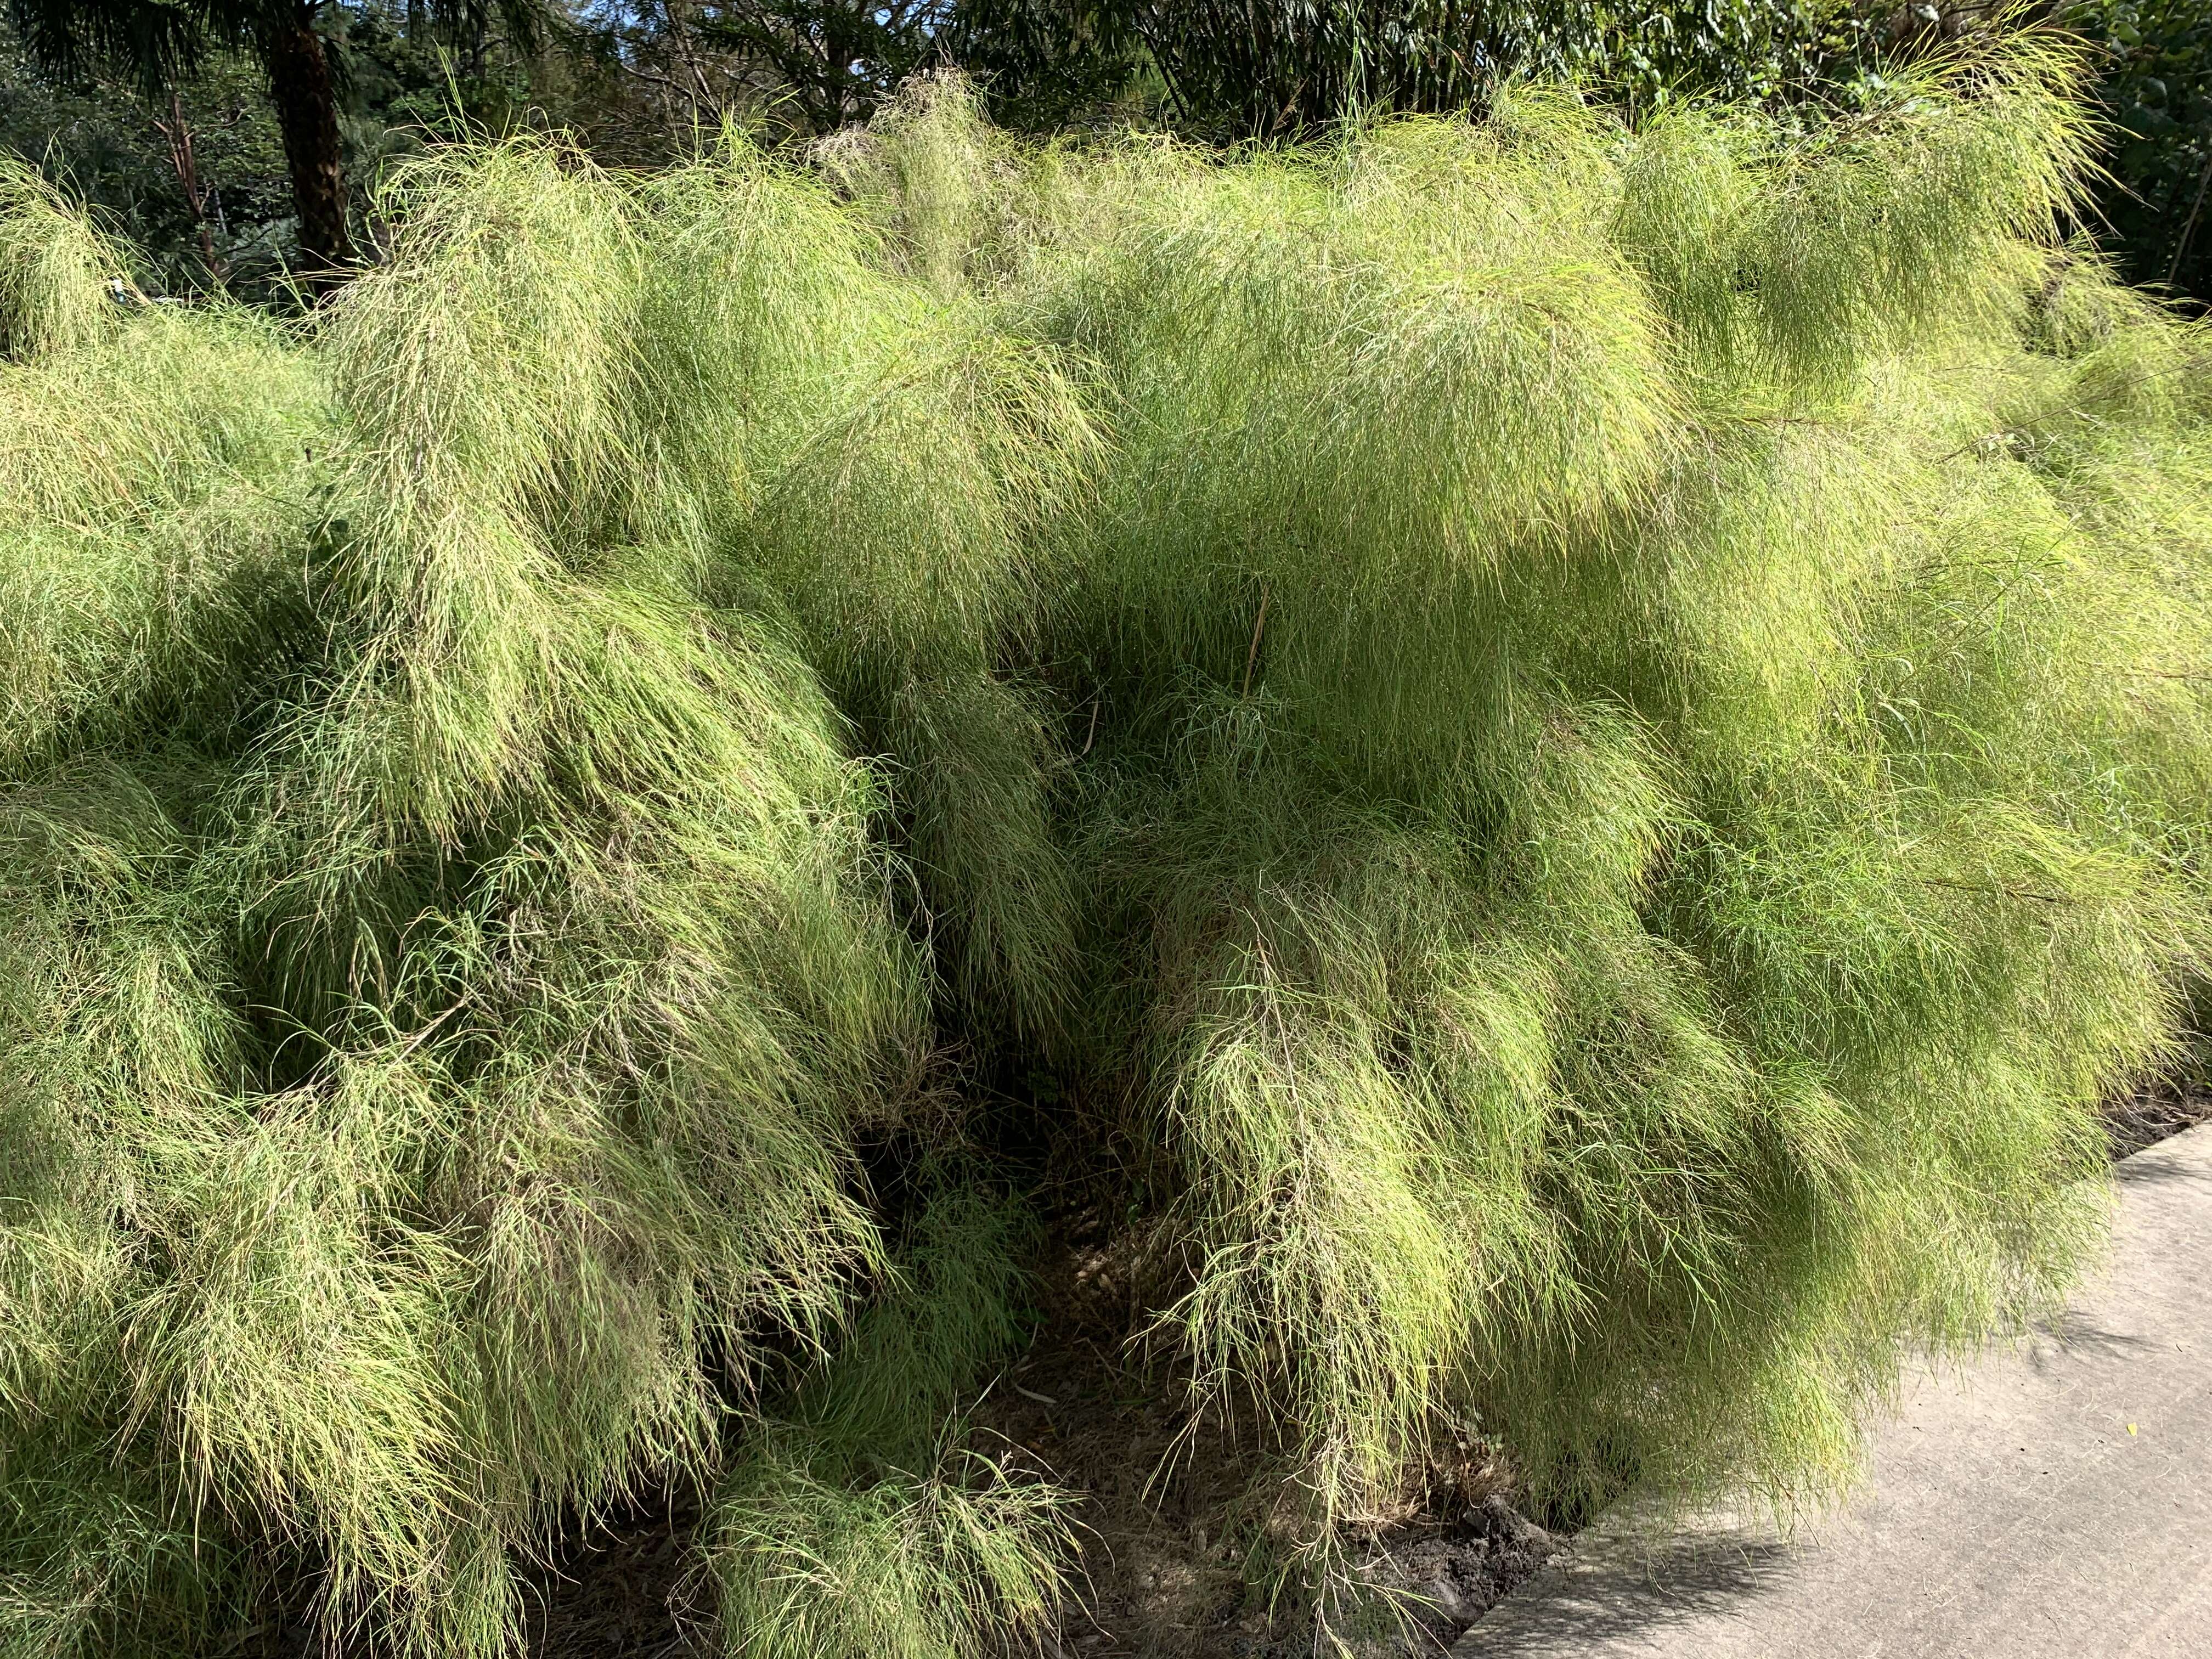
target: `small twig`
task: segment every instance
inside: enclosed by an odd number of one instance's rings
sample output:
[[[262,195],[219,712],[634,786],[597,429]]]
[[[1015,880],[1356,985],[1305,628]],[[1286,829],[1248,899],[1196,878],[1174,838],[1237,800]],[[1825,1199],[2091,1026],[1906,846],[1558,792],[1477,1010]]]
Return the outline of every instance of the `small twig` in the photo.
[[[1261,603],[1256,617],[1249,648],[1241,696],[1249,698],[1258,652],[1260,648],[1271,597],[1271,591],[1263,586]]]
[[[1917,884],[2059,905],[2068,904],[2076,902],[2069,896],[2051,894],[2034,890],[2011,887],[2000,884],[1980,884],[1933,878],[1917,878]]]
[[[2205,202],[2208,187],[2212,187],[2212,155],[2209,153],[2191,210],[2177,243],[2166,276],[2166,287],[2171,288],[2175,283],[2185,253]]]
[[[226,263],[218,261],[206,212],[208,192],[198,179],[193,136],[178,92],[172,89],[168,120],[153,119],[151,125],[166,140],[172,164],[200,243],[204,264],[213,280],[220,283],[227,277]]]
[[[2193,682],[2212,680],[2212,672],[2172,671],[2129,667],[2098,663],[2087,665],[2108,672],[2137,678],[2148,678]]]

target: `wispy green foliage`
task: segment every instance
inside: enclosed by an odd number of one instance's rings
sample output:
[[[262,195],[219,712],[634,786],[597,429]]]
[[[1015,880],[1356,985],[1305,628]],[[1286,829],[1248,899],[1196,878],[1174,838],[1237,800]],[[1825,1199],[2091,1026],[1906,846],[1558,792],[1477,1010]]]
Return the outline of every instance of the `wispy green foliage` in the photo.
[[[820,1655],[886,1655],[896,1659],[957,1659],[1003,1650],[1006,1638],[1050,1622],[1066,1598],[1072,1540],[1064,1515],[1072,1496],[1042,1481],[1019,1479],[985,1451],[967,1447],[958,1413],[979,1396],[988,1365],[1010,1357],[1018,1335],[1017,1249],[1024,1241],[1015,1212],[969,1190],[939,1194],[921,1212],[894,1267],[895,1298],[863,1314],[836,1357],[800,1382],[783,1414],[737,1461],[720,1491],[705,1554],[729,1651],[753,1659],[812,1659]]]
[[[88,341],[98,333],[100,313],[111,303],[106,284],[125,276],[123,257],[36,173],[14,156],[0,155],[0,356],[22,361]]]
[[[2057,1296],[2098,1237],[2098,1099],[2163,1058],[2204,954],[2212,749],[2212,345],[2060,235],[2089,154],[2070,50],[2033,34],[1899,82],[1890,101],[1807,137],[1741,108],[1680,106],[1632,129],[1560,89],[1519,88],[1481,122],[1399,121],[1307,150],[1225,159],[1150,137],[1037,152],[984,131],[957,84],[933,82],[804,169],[731,141],[690,168],[624,181],[540,140],[434,155],[392,187],[393,257],[295,335],[222,308],[63,307],[0,366],[0,1540],[4,1641],[40,1653],[184,1643],[285,1574],[325,1585],[325,1621],[421,1654],[497,1653],[515,1638],[520,1567],[560,1529],[649,1480],[715,1486],[703,1564],[734,1651],[968,1656],[1046,1616],[1060,1594],[1065,1499],[965,1443],[959,1416],[1013,1339],[1019,1247],[941,1103],[971,1078],[1053,1071],[1150,1149],[1189,1277],[1150,1317],[1203,1405],[1258,1420],[1315,1583],[1443,1424],[1478,1415],[1562,1506],[1638,1478],[1675,1490],[1746,1481],[1787,1502],[1848,1473],[1856,1421],[1911,1347],[1966,1344]],[[45,196],[16,192],[0,229],[9,266],[81,295],[93,241]],[[886,1145],[926,1156],[932,1200],[912,1215],[868,1185]]]
[[[1380,1498],[1425,1413],[1459,1401],[1504,1428],[1537,1480],[1565,1498],[1613,1472],[1691,1481],[1753,1475],[1784,1492],[1845,1464],[1854,1414],[1906,1344],[1966,1340],[2057,1287],[2090,1235],[2093,1102],[2159,1051],[2178,986],[2200,951],[2203,743],[2201,582],[2110,543],[2082,484],[2120,444],[2171,469],[2145,488],[2199,547],[2206,507],[2183,383],[2205,339],[2112,291],[2055,234],[2085,157],[2067,49],[2033,38],[2001,58],[1932,66],[1893,106],[1790,143],[1739,111],[1687,109],[1626,133],[1566,98],[1521,94],[1484,128],[1403,124],[1338,151],[1226,171],[1188,160],[1110,161],[1018,281],[1025,317],[1086,352],[1123,404],[1060,635],[1116,713],[1081,823],[1099,867],[1121,1036],[1185,1169],[1203,1265],[1176,1320],[1209,1387],[1254,1384],[1280,1409],[1318,1504],[1317,1540]],[[2156,392],[2140,419],[2040,436],[2100,362],[2143,351]],[[2107,304],[2097,343],[2046,356],[2028,341],[2058,305]]]
[[[1691,1483],[1751,1475],[1784,1492],[1847,1465],[1852,1419],[1905,1345],[1968,1339],[2057,1288],[2093,1232],[2091,1105],[2156,1053],[2203,940],[2202,805],[2201,582],[2108,541],[2082,471],[2157,450],[2170,548],[2203,545],[2203,480],[2186,458],[2203,403],[2180,388],[2205,339],[2114,291],[2056,232],[2087,158],[2069,49],[2032,36],[2002,56],[1931,65],[1887,107],[1794,140],[1741,110],[1686,108],[1628,132],[1565,96],[1521,93],[1484,126],[1403,123],[1337,149],[1227,168],[1143,146],[1076,173],[1065,210],[1006,281],[1021,323],[1084,353],[1115,408],[1109,456],[1053,639],[1109,712],[1077,823],[1097,868],[1111,1036],[1183,1166],[1200,1267],[1177,1323],[1208,1389],[1254,1387],[1278,1410],[1315,1500],[1317,1547],[1382,1497],[1425,1417],[1454,1405],[1482,1412],[1562,1500],[1623,1473]],[[2053,441],[2041,425],[2137,351],[2157,408]],[[2061,305],[2109,307],[2062,352],[2033,343]]]
[[[914,1477],[897,1471],[861,1483],[827,1482],[774,1444],[756,1454],[724,1492],[708,1549],[727,1652],[750,1659],[816,1659],[818,1655],[886,1656],[888,1659],[963,1659],[1007,1650],[1010,1638],[1049,1622],[1069,1590],[1065,1563],[1072,1553],[1060,1493],[1039,1483],[1018,1481],[981,1452],[951,1453]]]

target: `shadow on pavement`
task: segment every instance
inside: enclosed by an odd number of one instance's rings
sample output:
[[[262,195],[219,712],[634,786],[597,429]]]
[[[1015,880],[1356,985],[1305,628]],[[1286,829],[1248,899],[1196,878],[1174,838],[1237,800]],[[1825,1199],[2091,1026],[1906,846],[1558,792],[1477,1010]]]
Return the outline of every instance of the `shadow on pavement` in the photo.
[[[1522,1651],[1558,1653],[1564,1641],[1595,1643],[1640,1635],[1660,1638],[1670,1624],[1726,1612],[1786,1574],[1800,1547],[1771,1534],[1714,1532],[1667,1540],[1640,1533],[1583,1543],[1573,1556],[1469,1630],[1455,1653],[1509,1656]]]

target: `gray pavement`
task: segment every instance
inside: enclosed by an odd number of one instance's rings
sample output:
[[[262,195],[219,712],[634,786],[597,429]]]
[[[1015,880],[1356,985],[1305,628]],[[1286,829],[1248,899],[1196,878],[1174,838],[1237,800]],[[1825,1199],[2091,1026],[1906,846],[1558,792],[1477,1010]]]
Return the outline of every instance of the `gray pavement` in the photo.
[[[1952,1659],[1955,1656],[2103,1659],[2152,1655],[2212,1659],[2212,1124],[2204,1124],[2122,1163],[2113,1250],[2106,1273],[2084,1287],[2058,1333],[1996,1350],[1966,1371],[1918,1375],[1906,1386],[1899,1413],[1874,1432],[1868,1480],[1841,1511],[1784,1540],[1768,1527],[1719,1514],[1657,1532],[1630,1507],[1583,1534],[1565,1557],[1474,1626],[1452,1650],[1455,1659],[1604,1659],[1662,1656],[1689,1659]]]

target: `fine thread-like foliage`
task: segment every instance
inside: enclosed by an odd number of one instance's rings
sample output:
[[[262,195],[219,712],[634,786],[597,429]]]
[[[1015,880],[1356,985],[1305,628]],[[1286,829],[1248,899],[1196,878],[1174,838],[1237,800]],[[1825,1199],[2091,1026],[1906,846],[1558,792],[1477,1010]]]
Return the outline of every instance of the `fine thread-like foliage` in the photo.
[[[1907,1340],[1965,1340],[2057,1288],[2092,1232],[2090,1103],[2157,1053],[2200,941],[2202,688],[2189,677],[2197,582],[2100,550],[2075,491],[2087,433],[2045,448],[2033,436],[2101,357],[2149,350],[2172,398],[2203,337],[2138,311],[2069,361],[2025,348],[2064,289],[2098,279],[2054,245],[2087,143],[2062,46],[2034,40],[2008,58],[1935,70],[1898,109],[1789,144],[1724,110],[1673,112],[1626,140],[1571,98],[1522,94],[1484,126],[1402,123],[1337,152],[1231,168],[1141,149],[1060,185],[1065,210],[1003,280],[1019,324],[1079,349],[1120,406],[1054,639],[1113,712],[1076,822],[1096,855],[1112,1033],[1187,1170],[1198,1280],[1174,1314],[1208,1389],[1257,1382],[1283,1414],[1313,1498],[1317,1550],[1382,1495],[1427,1415],[1455,1401],[1505,1425],[1534,1480],[1569,1505],[1626,1471],[1687,1485],[1752,1475],[1784,1493],[1841,1472],[1857,1407]],[[2202,546],[2203,492],[2167,407],[2154,422],[2173,471],[2152,490]]]
[[[111,304],[106,284],[124,279],[125,262],[118,251],[35,170],[14,155],[0,155],[0,357],[20,361],[84,343],[97,334],[100,313]]]
[[[1065,1598],[1072,1540],[1064,1515],[1071,1497],[1047,1483],[1015,1478],[1002,1462],[966,1445],[957,1409],[988,1364],[1009,1354],[1017,1340],[1021,1231],[1011,1209],[967,1188],[937,1194],[918,1217],[894,1267],[897,1298],[865,1312],[835,1358],[799,1383],[786,1413],[770,1421],[723,1480],[705,1558],[730,1651],[755,1659],[810,1659],[820,1654],[884,1654],[897,1659],[957,1659],[1000,1650],[1008,1636],[1048,1623]]]
[[[541,138],[434,153],[392,186],[392,256],[307,325],[106,299],[112,252],[20,179],[0,216],[0,1652],[177,1652],[293,1583],[380,1650],[491,1656],[519,1640],[523,1570],[558,1534],[650,1482],[714,1489],[699,1565],[732,1652],[970,1656],[1048,1620],[1064,1591],[1067,1496],[970,1445],[961,1413],[1016,1338],[1022,1240],[947,1095],[1042,1075],[1089,1098],[1079,1158],[1135,1141],[1188,1275],[1135,1334],[1170,1343],[1199,1407],[1250,1418],[1273,1449],[1282,1559],[1333,1617],[1342,1552],[1447,1424],[1501,1436],[1537,1498],[1571,1512],[1628,1483],[1814,1498],[1849,1474],[1859,1420],[1911,1348],[1959,1349],[2052,1303],[2098,1242],[2099,1100],[2166,1058],[2205,960],[2212,770],[2212,339],[2115,281],[2069,224],[2094,149],[2072,47],[2032,33],[1901,79],[1884,104],[1804,131],[1733,106],[1675,105],[1632,127],[1560,88],[1509,88],[1484,121],[1390,121],[1307,149],[1219,156],[1145,136],[1037,150],[987,131],[957,82],[932,81],[802,165],[728,139],[688,167],[624,180]]]

